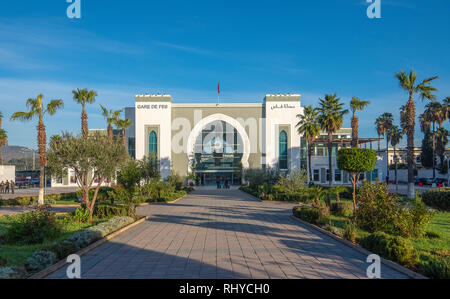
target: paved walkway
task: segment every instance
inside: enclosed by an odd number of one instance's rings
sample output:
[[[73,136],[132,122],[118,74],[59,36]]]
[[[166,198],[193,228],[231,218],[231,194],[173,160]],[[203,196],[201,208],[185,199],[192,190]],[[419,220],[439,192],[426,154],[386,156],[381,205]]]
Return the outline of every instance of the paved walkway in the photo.
[[[82,278],[149,278],[188,279],[263,278],[366,278],[366,270],[368,266],[365,261],[367,257],[327,236],[302,225],[290,216],[293,205],[284,203],[262,203],[239,191],[202,190],[193,193],[177,203],[152,205],[139,208],[139,214],[151,216],[150,220],[131,229],[92,251],[82,257]],[[406,278],[405,276],[386,266],[382,266],[382,278]],[[49,276],[49,278],[65,278],[65,267]]]

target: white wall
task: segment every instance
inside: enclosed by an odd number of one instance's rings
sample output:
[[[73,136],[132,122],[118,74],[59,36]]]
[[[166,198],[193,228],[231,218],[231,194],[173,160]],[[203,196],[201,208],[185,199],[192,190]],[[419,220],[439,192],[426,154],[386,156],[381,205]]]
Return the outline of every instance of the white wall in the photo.
[[[11,180],[15,182],[15,166],[4,165],[0,165],[0,182],[5,181],[11,181]]]
[[[265,104],[266,122],[264,128],[265,141],[266,145],[263,151],[265,150],[266,158],[266,165],[270,168],[278,166],[279,156],[279,126],[290,126],[290,132],[288,132],[290,139],[289,163],[290,169],[296,169],[300,167],[300,137],[297,131],[296,125],[298,121],[297,115],[302,114],[303,110],[300,103],[300,95],[267,95],[265,99]],[[292,101],[292,99],[298,99],[298,101]]]
[[[145,126],[159,126],[159,132],[158,140],[159,150],[159,155],[161,174],[163,179],[170,175],[171,147],[171,123],[172,101],[171,96],[164,96],[137,96],[141,101],[136,101],[135,122],[136,154],[136,159],[140,160],[144,158],[146,151],[146,145]]]

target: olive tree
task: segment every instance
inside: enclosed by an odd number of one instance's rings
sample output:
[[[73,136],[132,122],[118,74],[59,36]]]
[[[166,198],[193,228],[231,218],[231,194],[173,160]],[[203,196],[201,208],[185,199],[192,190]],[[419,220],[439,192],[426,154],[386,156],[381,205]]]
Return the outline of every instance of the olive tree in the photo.
[[[350,174],[350,180],[353,186],[353,198],[354,214],[355,220],[357,217],[356,189],[356,184],[358,183],[361,173],[373,171],[376,165],[377,157],[375,150],[356,148],[345,148],[338,151],[337,164],[339,169],[346,171]]]
[[[52,136],[50,143],[50,147],[48,153],[48,165],[51,172],[54,176],[59,177],[67,173],[69,169],[75,172],[77,183],[80,188],[85,194],[85,204],[90,213],[90,222],[92,219],[95,205],[98,193],[103,183],[108,180],[112,180],[115,176],[116,172],[128,158],[126,151],[121,142],[117,141],[111,142],[108,136],[99,134],[88,135],[87,137],[79,136],[74,136],[68,133],[64,133],[60,136]],[[82,173],[90,173],[89,179],[84,180]],[[89,198],[89,191],[94,187],[94,194],[92,198]]]

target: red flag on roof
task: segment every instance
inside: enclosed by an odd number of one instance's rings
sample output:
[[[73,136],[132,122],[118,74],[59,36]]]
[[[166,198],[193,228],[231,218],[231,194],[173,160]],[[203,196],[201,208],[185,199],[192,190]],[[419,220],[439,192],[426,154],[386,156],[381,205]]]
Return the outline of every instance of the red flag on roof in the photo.
[[[220,94],[220,82],[219,80],[218,87],[218,94]]]

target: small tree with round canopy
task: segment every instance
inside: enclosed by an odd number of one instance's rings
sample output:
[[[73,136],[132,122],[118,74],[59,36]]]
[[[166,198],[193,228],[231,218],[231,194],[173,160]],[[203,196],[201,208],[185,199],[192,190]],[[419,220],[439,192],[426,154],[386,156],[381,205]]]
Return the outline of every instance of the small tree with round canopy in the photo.
[[[354,148],[346,148],[339,150],[337,160],[338,168],[342,170],[347,171],[350,175],[350,180],[353,186],[353,199],[354,213],[355,221],[357,218],[356,187],[361,173],[369,172],[374,170],[377,159],[376,151],[368,149]]]

